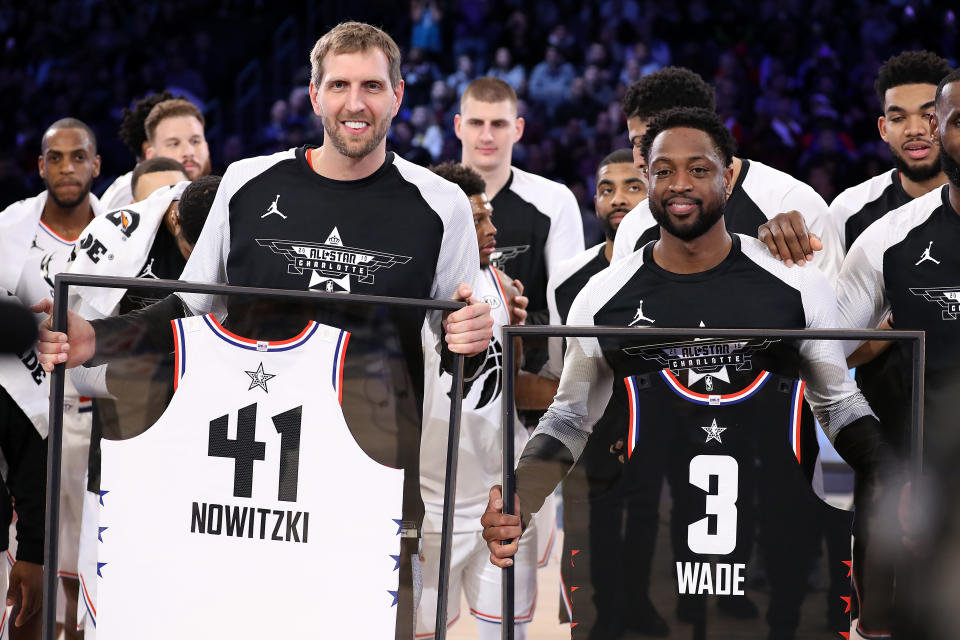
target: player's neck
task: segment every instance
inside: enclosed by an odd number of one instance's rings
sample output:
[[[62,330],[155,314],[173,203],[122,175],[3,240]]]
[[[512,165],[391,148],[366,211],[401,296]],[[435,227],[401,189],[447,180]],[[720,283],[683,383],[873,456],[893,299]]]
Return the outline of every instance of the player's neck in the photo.
[[[732,245],[732,239],[722,219],[702,235],[690,241],[685,241],[672,235],[661,227],[661,237],[654,246],[652,254],[655,263],[666,271],[678,274],[692,274],[705,272],[719,265],[729,255]]]
[[[386,143],[385,139],[371,152],[360,158],[354,158],[343,155],[334,146],[331,140],[331,136],[326,136],[323,145],[311,153],[310,160],[311,166],[316,173],[331,180],[346,181],[358,180],[370,176],[382,166],[386,159]]]
[[[949,201],[954,212],[960,215],[960,187],[949,182],[948,193]]]
[[[612,260],[614,244],[614,239],[607,238],[605,241],[604,255],[607,261],[611,262]]]
[[[49,194],[40,219],[57,234],[66,239],[76,239],[94,217],[89,195],[74,207],[60,207]]]
[[[922,196],[947,182],[947,177],[942,171],[935,176],[927,180],[918,182],[910,179],[902,172],[899,173],[901,184],[905,192],[912,198],[917,198]]]
[[[464,158],[463,162],[478,172],[484,180],[486,187],[485,192],[489,200],[492,200],[507,183],[510,178],[512,169],[509,162],[488,170],[478,167],[470,165]]]
[[[735,156],[732,161],[731,165],[733,169],[733,175],[731,181],[731,185],[736,185],[740,175],[742,169],[743,163],[741,159]]]

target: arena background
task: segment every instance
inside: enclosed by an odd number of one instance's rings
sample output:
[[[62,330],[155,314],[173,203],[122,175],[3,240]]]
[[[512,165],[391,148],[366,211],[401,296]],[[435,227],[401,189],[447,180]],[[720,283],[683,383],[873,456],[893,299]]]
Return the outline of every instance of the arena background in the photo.
[[[808,182],[829,202],[837,193],[891,166],[888,150],[876,132],[880,109],[872,86],[879,63],[904,49],[928,48],[958,64],[957,8],[947,2],[788,0],[665,3],[640,0],[460,0],[404,3],[237,0],[165,0],[149,3],[62,0],[32,3],[0,3],[0,207],[43,190],[36,170],[40,135],[51,122],[63,116],[79,117],[96,129],[103,166],[93,192],[99,193],[134,165],[134,157],[115,135],[123,108],[145,94],[167,88],[198,102],[205,114],[215,174],[233,161],[306,143],[321,144],[322,129],[308,102],[308,53],[317,37],[339,21],[353,18],[383,26],[404,50],[405,105],[390,131],[388,147],[420,165],[460,157],[452,123],[460,92],[473,77],[494,73],[516,86],[527,125],[523,140],[514,148],[515,165],[567,183],[580,200],[589,245],[600,238],[592,211],[593,175],[599,160],[613,149],[628,146],[619,100],[628,85],[642,75],[671,64],[693,68],[716,87],[718,108],[739,143],[741,155],[770,164]]]

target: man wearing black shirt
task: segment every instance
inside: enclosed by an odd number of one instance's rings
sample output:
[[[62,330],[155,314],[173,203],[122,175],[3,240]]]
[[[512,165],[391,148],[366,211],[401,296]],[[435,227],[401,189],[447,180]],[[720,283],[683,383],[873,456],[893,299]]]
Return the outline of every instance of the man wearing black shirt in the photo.
[[[650,180],[648,201],[659,225],[661,238],[593,277],[572,305],[568,322],[575,325],[616,326],[721,327],[830,328],[838,324],[836,302],[825,277],[817,270],[791,271],[772,258],[763,244],[751,237],[728,233],[724,225],[724,203],[732,183],[733,142],[728,131],[713,112],[679,109],[656,117],[641,141]],[[507,567],[525,522],[590,443],[594,426],[626,377],[659,365],[645,364],[634,349],[621,349],[623,341],[573,337],[568,344],[558,395],[525,448],[516,471],[518,515],[503,515],[500,488],[493,488],[483,522],[493,564]],[[890,455],[871,410],[847,374],[841,346],[835,342],[807,341],[761,347],[750,355],[759,367],[793,378],[802,375],[806,383],[806,396],[825,431],[862,480],[874,482]],[[767,618],[774,638],[795,628],[797,602],[781,603],[775,613],[773,601]],[[727,368],[731,382],[715,375],[709,393],[719,394],[743,375]],[[712,432],[704,426],[709,444]],[[775,452],[759,453],[761,460]],[[796,570],[789,577],[796,586]],[[643,451],[643,440],[633,452]]]
[[[182,276],[185,280],[301,290],[308,289],[406,297],[467,300],[467,306],[442,318],[432,313],[429,319],[444,353],[484,354],[493,332],[489,305],[472,297],[479,270],[479,255],[469,202],[459,187],[386,151],[385,136],[403,98],[399,48],[387,34],[369,25],[354,22],[340,24],[319,40],[312,51],[311,102],[325,129],[324,143],[319,149],[306,147],[234,163],[226,170],[207,223]],[[145,311],[89,324],[71,315],[67,336],[42,330],[40,348],[46,368],[65,361],[71,367],[103,356],[103,336],[135,326],[139,331],[147,326],[144,348],[171,350],[170,318],[221,310],[224,306],[207,295],[173,295]],[[377,459],[406,469],[408,489],[404,507],[405,564],[414,552],[423,508],[419,496],[417,464],[420,420],[411,420],[403,432],[379,438],[379,426],[347,419],[361,446]],[[235,306],[232,297],[225,307],[234,331],[257,334],[261,339],[286,338],[293,325],[319,312],[310,306],[284,309],[289,313],[253,314],[248,306]],[[423,386],[423,346],[419,334],[426,314],[406,310],[389,313],[413,388],[411,404],[421,411]],[[401,571],[401,608],[405,617],[413,611],[412,573],[409,566]],[[407,637],[413,622],[407,628],[398,616],[398,637]],[[483,360],[470,358],[468,376]]]

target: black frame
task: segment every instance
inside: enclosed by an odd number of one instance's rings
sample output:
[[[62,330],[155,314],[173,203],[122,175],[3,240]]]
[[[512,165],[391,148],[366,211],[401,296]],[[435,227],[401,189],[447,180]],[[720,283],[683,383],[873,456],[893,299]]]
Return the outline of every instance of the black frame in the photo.
[[[922,467],[923,430],[923,402],[925,351],[925,331],[887,330],[733,329],[685,328],[631,328],[580,326],[503,326],[502,331],[504,352],[503,357],[504,376],[503,395],[502,489],[504,496],[512,496],[515,492],[514,410],[515,406],[514,371],[515,354],[513,337],[533,336],[570,338],[581,337],[710,338],[740,339],[745,338],[767,338],[821,340],[883,340],[908,341],[912,343],[912,374],[910,432],[911,454],[911,473],[920,474]],[[503,640],[514,640],[514,604],[515,588],[513,566],[503,568],[501,617],[502,621],[501,636]],[[513,500],[505,498],[503,502],[503,513],[512,514],[514,510]]]
[[[176,280],[161,280],[60,273],[55,278],[52,329],[66,334],[69,286],[151,289],[188,293],[255,296],[283,300],[333,301],[339,303],[407,307],[439,311],[455,311],[465,306],[464,302],[306,291],[284,290],[188,282]],[[57,363],[51,375],[46,503],[43,577],[42,640],[55,640],[58,549],[65,365]],[[447,593],[449,584],[450,552],[455,496],[464,364],[464,355],[454,354],[453,386],[448,437],[440,557],[440,567],[435,638],[444,640],[446,636]]]

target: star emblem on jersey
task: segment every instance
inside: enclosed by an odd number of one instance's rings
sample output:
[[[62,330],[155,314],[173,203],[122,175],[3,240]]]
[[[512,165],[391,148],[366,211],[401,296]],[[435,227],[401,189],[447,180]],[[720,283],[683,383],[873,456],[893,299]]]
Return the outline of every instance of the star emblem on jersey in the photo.
[[[726,430],[726,428],[718,426],[716,420],[713,418],[711,425],[707,427],[700,427],[707,433],[707,437],[705,443],[715,440],[719,443],[722,444],[721,436],[722,432]]]
[[[520,254],[529,251],[530,245],[519,245],[517,246],[509,246],[499,248],[492,253],[490,257],[491,265],[495,268],[502,270],[504,264]]]
[[[927,300],[938,304],[942,309],[942,320],[956,320],[959,313],[960,315],[960,287],[955,286],[953,287],[919,288],[910,288],[910,292]]]
[[[272,214],[276,214],[286,221],[287,216],[282,213],[278,208],[278,201],[280,196],[278,193],[275,198],[268,208],[266,212],[261,217],[261,219],[265,218]]]
[[[915,266],[919,266],[922,262],[929,261],[935,264],[939,265],[940,261],[934,258],[931,254],[932,246],[934,241],[930,241],[927,248],[923,251],[919,260],[915,264]]]
[[[655,320],[644,315],[642,310],[643,302],[644,301],[640,300],[634,317],[628,325],[630,327],[637,326],[637,323],[642,322],[649,322],[650,324],[654,324]]]
[[[371,284],[375,282],[374,273],[380,269],[408,263],[412,257],[397,255],[348,246],[345,245],[336,226],[323,243],[269,239],[257,239],[257,244],[287,258],[287,274],[302,275],[306,271],[311,272],[307,289],[331,292],[350,292],[353,277],[356,283]]]
[[[269,374],[264,371],[262,361],[256,371],[244,371],[250,378],[250,386],[248,387],[248,391],[258,387],[262,388],[266,392],[268,393],[267,382],[277,375],[273,374]]]

